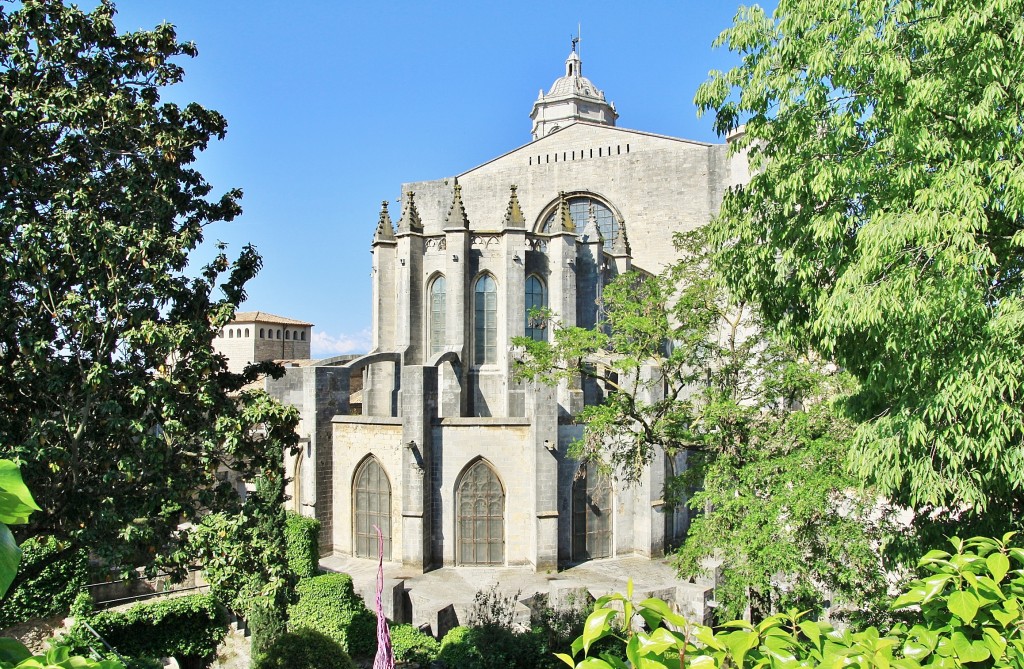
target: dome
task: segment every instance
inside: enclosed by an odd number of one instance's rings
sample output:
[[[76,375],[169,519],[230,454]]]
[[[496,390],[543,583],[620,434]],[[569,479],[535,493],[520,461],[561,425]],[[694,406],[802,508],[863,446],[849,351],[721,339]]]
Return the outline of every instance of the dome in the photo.
[[[581,74],[581,61],[577,52],[573,51],[566,61],[566,74],[555,80],[547,94],[548,97],[571,95],[591,98],[604,101],[604,93],[596,88],[591,81]]]
[[[575,47],[565,62],[565,75],[555,80],[546,95],[542,90],[533,107],[530,117],[533,122],[532,133],[533,139],[537,139],[577,121],[581,121],[603,125],[614,126],[618,114],[613,104],[606,102],[604,94],[588,79],[581,74],[582,63]]]

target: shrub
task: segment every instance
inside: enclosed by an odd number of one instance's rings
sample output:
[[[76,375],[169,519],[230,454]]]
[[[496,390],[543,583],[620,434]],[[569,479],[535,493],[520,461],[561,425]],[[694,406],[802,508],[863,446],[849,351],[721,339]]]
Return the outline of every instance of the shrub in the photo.
[[[485,665],[481,652],[477,646],[473,628],[465,626],[458,626],[450,630],[441,641],[437,660],[443,664],[447,669],[484,669]]]
[[[262,657],[254,658],[252,669],[355,669],[355,664],[339,643],[323,633],[307,628],[302,628],[279,636]]]
[[[213,660],[217,648],[227,632],[227,621],[222,608],[212,594],[195,594],[139,604],[123,612],[103,611],[84,618],[96,631],[122,655],[138,658],[157,658],[174,657],[182,669],[193,669],[206,666]],[[78,653],[86,654],[95,643],[94,638],[77,619],[66,639]]]
[[[286,526],[287,553],[289,566],[293,573],[300,578],[306,578],[316,576],[319,569],[319,541],[320,523],[317,519],[303,516],[294,512],[288,512]]]
[[[390,628],[392,646],[395,660],[399,662],[413,662],[425,667],[437,657],[440,647],[439,642],[431,636],[410,625],[400,624]]]
[[[35,574],[21,583],[8,594],[0,613],[0,628],[6,628],[28,620],[66,614],[87,579],[88,559],[85,551],[73,551],[63,554],[67,547],[51,536],[27,538],[21,545],[22,553],[19,571],[24,574]]]
[[[437,658],[447,669],[534,669],[546,665],[545,648],[539,631],[516,632],[496,625],[487,625],[480,627],[461,626],[452,629],[442,640]]]
[[[263,657],[275,643],[286,631],[286,622],[271,603],[263,599],[254,602],[250,609],[250,614],[248,621],[251,632],[251,656],[255,661]]]
[[[373,656],[376,651],[376,618],[355,594],[350,576],[346,574],[331,573],[301,580],[296,588],[298,600],[289,610],[289,626],[291,630],[306,628],[318,631],[335,640],[353,657],[361,658]]]

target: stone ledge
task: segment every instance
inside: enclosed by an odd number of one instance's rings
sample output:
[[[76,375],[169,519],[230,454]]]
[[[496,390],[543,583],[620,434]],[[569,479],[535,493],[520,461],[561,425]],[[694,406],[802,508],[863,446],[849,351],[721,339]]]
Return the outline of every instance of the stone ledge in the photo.
[[[402,425],[403,420],[401,417],[379,416],[360,416],[336,415],[331,420],[332,423],[354,424],[379,425]]]
[[[531,423],[530,419],[525,417],[445,417],[432,420],[432,424],[443,426],[501,426],[505,425],[516,426],[529,426]]]

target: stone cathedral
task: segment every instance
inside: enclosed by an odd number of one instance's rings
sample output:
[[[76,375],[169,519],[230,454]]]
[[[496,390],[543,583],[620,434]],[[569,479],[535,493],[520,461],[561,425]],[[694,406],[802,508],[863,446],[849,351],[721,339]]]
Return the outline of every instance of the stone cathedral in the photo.
[[[728,144],[710,144],[616,127],[619,112],[587,77],[574,48],[560,77],[533,102],[531,142],[456,176],[402,185],[400,212],[390,212],[385,201],[372,237],[373,350],[360,358],[321,360],[287,368],[284,378],[266,381],[269,392],[301,409],[303,451],[291,466],[295,507],[322,520],[324,549],[345,555],[377,558],[376,524],[385,532],[385,558],[415,569],[526,564],[539,572],[602,557],[633,555],[657,557],[683,536],[689,523],[684,509],[667,508],[661,499],[664,480],[686,463],[657,456],[639,483],[626,488],[599,477],[565,455],[569,445],[583,433],[574,418],[588,402],[600,401],[600,389],[579,383],[553,387],[516,381],[512,375],[512,337],[549,338],[551,328],[530,309],[544,306],[564,325],[596,326],[602,286],[631,267],[656,274],[674,258],[672,234],[706,224],[716,211],[726,188],[749,178],[744,155],[728,156]]]

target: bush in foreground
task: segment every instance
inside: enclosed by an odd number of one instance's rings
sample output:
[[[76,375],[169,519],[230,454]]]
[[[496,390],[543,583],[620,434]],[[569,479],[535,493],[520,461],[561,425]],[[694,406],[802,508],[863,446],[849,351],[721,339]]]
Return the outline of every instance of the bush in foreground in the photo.
[[[221,606],[212,594],[195,594],[138,604],[124,612],[106,611],[87,616],[83,619],[122,655],[131,658],[175,658],[182,669],[200,669],[209,665],[214,658],[217,648],[227,633],[227,619]],[[84,627],[81,621],[77,621],[65,639],[76,653],[87,655],[98,642]]]
[[[398,624],[390,628],[392,647],[396,662],[413,662],[425,667],[436,658],[440,649],[440,643],[431,636],[408,624]]]
[[[355,665],[343,648],[335,640],[320,632],[309,628],[302,628],[282,635],[273,643],[264,655],[253,660],[252,669],[354,669]]]
[[[366,608],[354,591],[351,577],[346,574],[331,573],[301,580],[296,588],[298,601],[289,608],[289,628],[293,631],[304,628],[315,630],[324,634],[339,643],[350,656],[357,658],[372,657],[376,651],[376,616]]]

